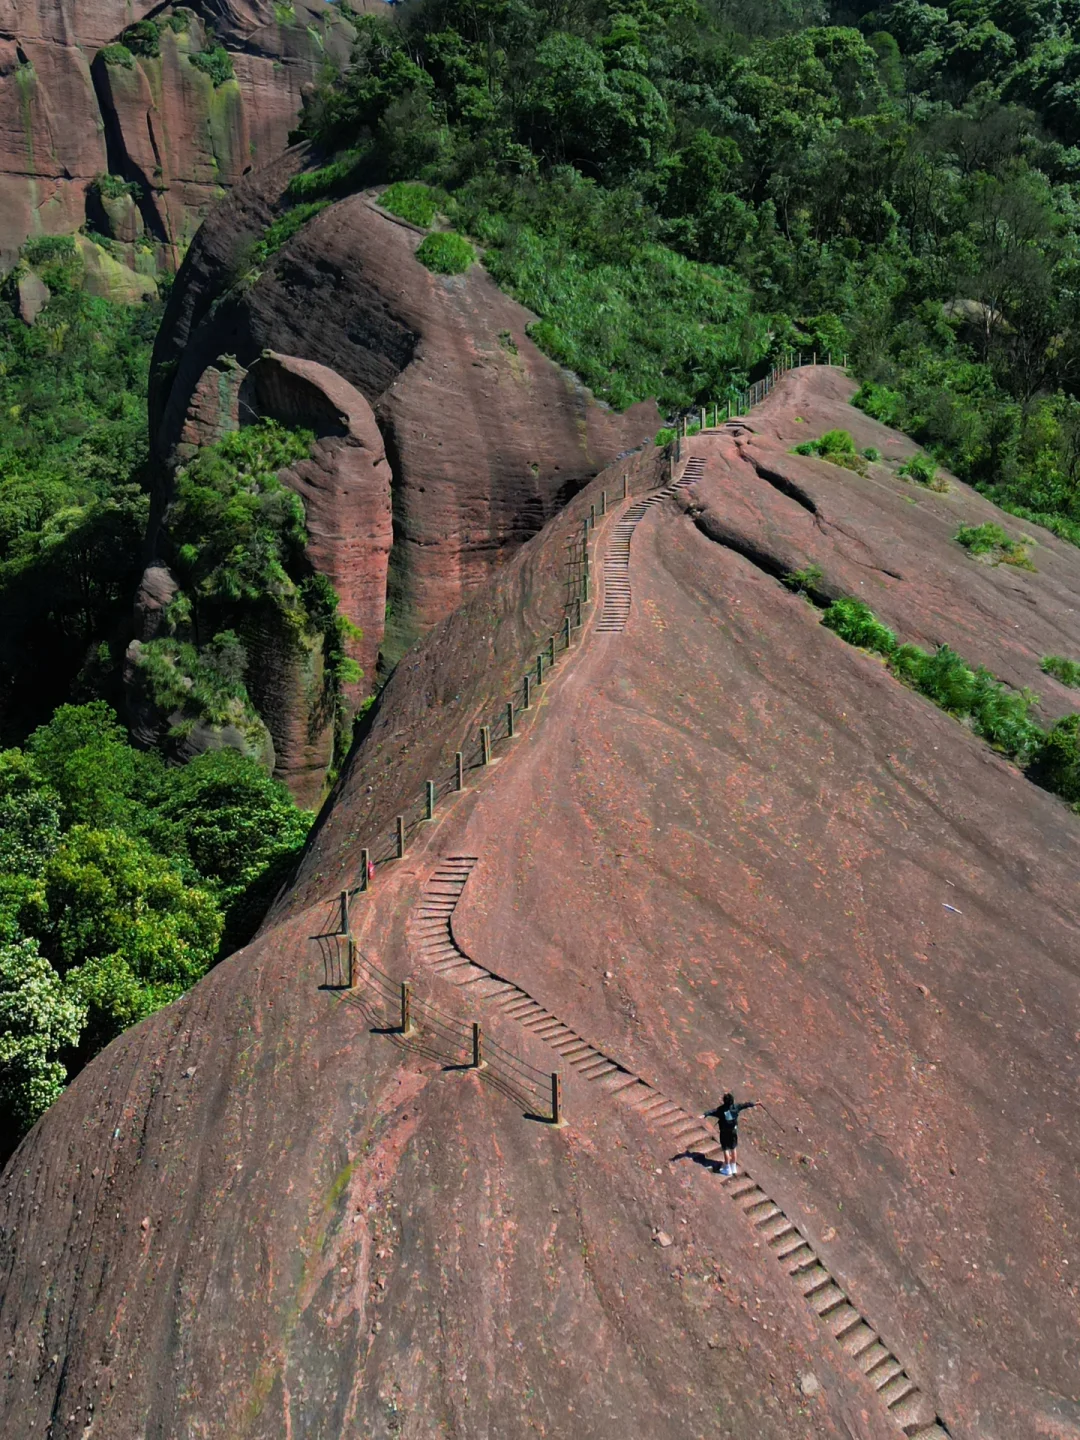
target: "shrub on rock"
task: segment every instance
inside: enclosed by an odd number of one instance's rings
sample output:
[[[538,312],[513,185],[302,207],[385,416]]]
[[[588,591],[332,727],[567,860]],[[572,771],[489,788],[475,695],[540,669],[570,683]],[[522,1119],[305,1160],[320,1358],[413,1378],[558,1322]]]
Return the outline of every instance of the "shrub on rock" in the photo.
[[[455,232],[438,232],[427,236],[416,251],[416,258],[430,270],[437,274],[450,275],[465,273],[475,261],[477,255],[468,240]]]

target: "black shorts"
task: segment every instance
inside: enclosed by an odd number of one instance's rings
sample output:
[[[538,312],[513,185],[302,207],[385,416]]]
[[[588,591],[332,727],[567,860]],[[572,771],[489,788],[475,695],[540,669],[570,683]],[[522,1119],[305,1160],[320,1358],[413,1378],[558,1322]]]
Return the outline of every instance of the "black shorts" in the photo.
[[[737,1148],[738,1139],[736,1130],[729,1130],[722,1128],[719,1131],[719,1142],[722,1149],[729,1150],[733,1150]]]

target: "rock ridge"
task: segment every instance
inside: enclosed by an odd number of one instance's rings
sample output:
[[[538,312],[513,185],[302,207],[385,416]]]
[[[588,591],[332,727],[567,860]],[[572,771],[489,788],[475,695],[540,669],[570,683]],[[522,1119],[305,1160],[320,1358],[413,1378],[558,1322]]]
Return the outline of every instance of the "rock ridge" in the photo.
[[[202,445],[262,415],[315,429],[320,436],[314,458],[284,479],[301,494],[308,512],[312,563],[335,584],[346,617],[364,632],[355,652],[366,672],[365,693],[427,631],[459,606],[585,483],[618,456],[651,443],[661,419],[652,401],[618,415],[596,401],[580,382],[542,354],[527,334],[534,316],[503,293],[479,264],[460,277],[435,276],[414,257],[423,231],[396,223],[367,191],[331,203],[256,267],[251,258],[259,238],[288,208],[287,183],[308,158],[302,146],[239,184],[201,229],[178,277],[155,348],[150,400],[151,438],[161,471],[153,496],[145,562],[154,566],[169,543],[163,528],[176,467]],[[297,740],[267,717],[282,779],[291,774]],[[321,430],[318,416],[337,415],[338,435]]]

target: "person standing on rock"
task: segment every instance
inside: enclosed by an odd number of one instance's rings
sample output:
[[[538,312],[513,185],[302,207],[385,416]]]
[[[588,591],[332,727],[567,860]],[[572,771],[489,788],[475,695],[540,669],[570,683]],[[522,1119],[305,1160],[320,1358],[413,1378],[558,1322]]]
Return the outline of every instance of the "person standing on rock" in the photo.
[[[732,1094],[729,1092],[724,1094],[720,1105],[708,1115],[717,1117],[719,1134],[719,1141],[722,1150],[723,1160],[719,1173],[724,1176],[734,1176],[737,1172],[738,1119],[741,1112],[749,1108],[754,1108],[756,1102],[748,1102],[736,1103]]]

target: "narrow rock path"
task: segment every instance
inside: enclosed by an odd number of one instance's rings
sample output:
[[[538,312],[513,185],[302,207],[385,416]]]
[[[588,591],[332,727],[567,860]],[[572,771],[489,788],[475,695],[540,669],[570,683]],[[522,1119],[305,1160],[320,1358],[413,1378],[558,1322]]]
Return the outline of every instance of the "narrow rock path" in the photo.
[[[677,1144],[681,1154],[713,1167],[715,1176],[848,1358],[862,1371],[878,1402],[901,1432],[915,1440],[947,1440],[949,1432],[936,1413],[935,1406],[825,1264],[799,1226],[745,1169],[735,1177],[719,1176],[720,1143],[703,1121],[595,1045],[517,984],[475,962],[455,942],[451,917],[479,857],[456,853],[443,858],[430,875],[406,925],[410,949],[432,971],[543,1040],[580,1079],[599,1085],[614,1101],[635,1111],[654,1135]],[[629,618],[631,598],[629,570],[630,546],[635,527],[656,504],[701,476],[704,461],[692,456],[681,477],[657,493],[631,505],[617,523],[602,563],[604,587],[595,627],[599,633],[621,633]]]
[[[408,922],[409,943],[420,960],[442,978],[455,984],[548,1044],[580,1079],[598,1084],[613,1100],[635,1111],[652,1133],[678,1144],[683,1155],[714,1164],[722,1149],[711,1130],[672,1099],[592,1044],[519,985],[472,961],[454,941],[451,918],[478,857],[449,854],[434,869]],[[827,1269],[807,1237],[744,1167],[735,1178],[714,1174],[846,1355],[862,1370],[880,1402],[903,1433],[915,1440],[947,1440],[948,1432],[931,1403],[886,1342],[849,1297],[840,1281]]]
[[[630,614],[631,596],[629,573],[630,543],[636,526],[652,507],[661,503],[674,492],[688,486],[701,477],[704,471],[704,458],[695,455],[688,461],[682,476],[664,488],[631,505],[615,526],[613,538],[609,544],[603,560],[603,598],[595,629],[600,633],[618,633],[624,630]]]

